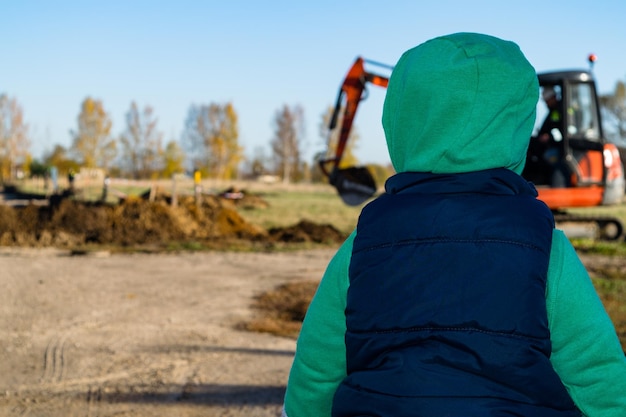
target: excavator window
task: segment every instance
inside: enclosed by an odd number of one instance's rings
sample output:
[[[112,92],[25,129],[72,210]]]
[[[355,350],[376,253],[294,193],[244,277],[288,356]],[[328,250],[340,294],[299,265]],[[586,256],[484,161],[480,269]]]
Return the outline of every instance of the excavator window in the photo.
[[[537,115],[532,137],[529,144],[529,149],[524,176],[539,186],[566,187],[571,185],[571,171],[565,159],[566,151],[566,137],[564,129],[563,102],[563,87],[558,84],[547,84],[541,86],[540,96],[537,105]]]
[[[578,83],[571,86],[569,95],[567,98],[567,130],[569,136],[592,141],[600,142],[600,132],[597,114],[597,109],[595,105],[595,100],[593,100],[593,92],[591,84],[587,83]]]
[[[592,83],[566,81],[564,84],[545,84],[541,86],[541,92],[537,107],[536,123],[529,146],[525,176],[537,185],[555,188],[565,188],[575,186],[597,185],[603,183],[603,148],[596,104]]]
[[[536,115],[536,120],[532,136],[538,137],[542,134],[550,134],[556,142],[562,140],[563,134],[560,130],[561,125],[560,123],[562,111],[562,89],[560,85],[546,85],[541,87],[540,96],[537,104]]]
[[[590,184],[602,184],[604,175],[603,164],[603,148],[596,104],[591,83],[572,83],[569,89],[569,93],[566,99],[566,116],[567,134],[569,138],[569,151],[575,169],[577,180],[581,185]]]

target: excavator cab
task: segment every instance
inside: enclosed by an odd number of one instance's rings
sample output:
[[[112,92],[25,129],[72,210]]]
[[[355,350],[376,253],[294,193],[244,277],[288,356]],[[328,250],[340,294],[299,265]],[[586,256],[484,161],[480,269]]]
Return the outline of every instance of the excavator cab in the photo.
[[[594,80],[588,71],[561,71],[538,74],[541,92],[537,108],[536,124],[529,145],[526,165],[522,175],[536,186],[541,199],[554,211],[575,207],[587,207],[620,203],[624,196],[624,175],[618,149],[615,145],[606,142],[603,133]]]
[[[590,207],[619,204],[623,201],[625,191],[624,170],[619,148],[605,139],[594,81],[590,71],[560,71],[537,74],[541,90],[537,108],[537,115],[535,127],[529,143],[526,165],[522,176],[536,185],[539,199],[546,203],[553,212],[557,223],[595,223],[601,238],[613,240],[622,236],[623,226],[619,219],[613,217],[593,216],[584,217],[567,213],[566,209],[580,207]]]

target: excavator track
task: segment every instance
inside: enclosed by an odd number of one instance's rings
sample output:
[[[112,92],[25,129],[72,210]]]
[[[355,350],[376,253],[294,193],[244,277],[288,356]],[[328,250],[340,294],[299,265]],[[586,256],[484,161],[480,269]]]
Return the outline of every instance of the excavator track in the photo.
[[[622,221],[616,217],[604,216],[595,216],[591,215],[587,216],[561,212],[554,212],[554,218],[557,225],[562,224],[596,225],[596,237],[602,240],[615,241],[620,239],[623,235],[624,227]]]

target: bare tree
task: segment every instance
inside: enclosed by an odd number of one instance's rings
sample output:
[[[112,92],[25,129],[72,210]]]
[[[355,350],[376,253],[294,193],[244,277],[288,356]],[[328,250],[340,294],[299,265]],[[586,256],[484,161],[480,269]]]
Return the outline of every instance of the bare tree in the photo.
[[[73,149],[78,159],[85,167],[92,168],[98,167],[108,169],[116,154],[116,141],[112,139],[110,134],[112,125],[111,119],[104,109],[101,101],[87,97],[81,105],[81,109],[78,119],[78,129],[70,132],[73,137]]]
[[[19,164],[25,163],[29,156],[30,141],[28,135],[28,127],[25,123],[23,117],[23,110],[15,98],[9,98],[5,93],[0,96],[0,176],[1,180],[14,178]]]
[[[124,165],[135,179],[151,177],[163,168],[161,163],[163,154],[162,143],[162,133],[157,130],[157,119],[154,117],[153,110],[150,106],[145,106],[141,112],[136,103],[133,101],[126,115],[126,130],[120,137],[120,142],[122,146],[122,158]]]
[[[247,161],[247,174],[253,177],[258,177],[267,173],[269,158],[266,154],[266,148],[262,146],[257,146],[253,149],[253,153]]]
[[[274,123],[274,136],[271,142],[272,152],[278,169],[283,179],[283,182],[288,183],[293,180],[297,179],[300,174],[301,150],[304,132],[304,112],[301,106],[290,107],[285,104],[282,109],[276,112]]]
[[[231,179],[236,177],[239,163],[243,158],[243,149],[238,142],[238,118],[235,110],[230,102],[224,105],[212,104],[199,106],[193,105],[188,112],[184,137],[184,141],[191,157],[194,168],[199,169],[216,178],[225,179]]]

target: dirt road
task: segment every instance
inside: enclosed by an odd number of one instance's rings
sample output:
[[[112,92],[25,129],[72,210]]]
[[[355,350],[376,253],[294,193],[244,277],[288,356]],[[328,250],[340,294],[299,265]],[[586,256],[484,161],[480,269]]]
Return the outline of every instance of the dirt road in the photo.
[[[319,278],[333,253],[331,249],[285,253],[205,253],[112,255],[97,253],[86,256],[71,256],[66,252],[49,249],[0,249],[0,270],[2,286],[0,293],[0,416],[56,417],[155,416],[279,416],[288,371],[295,348],[295,340],[236,330],[236,324],[253,316],[250,305],[254,295],[288,281]]]

